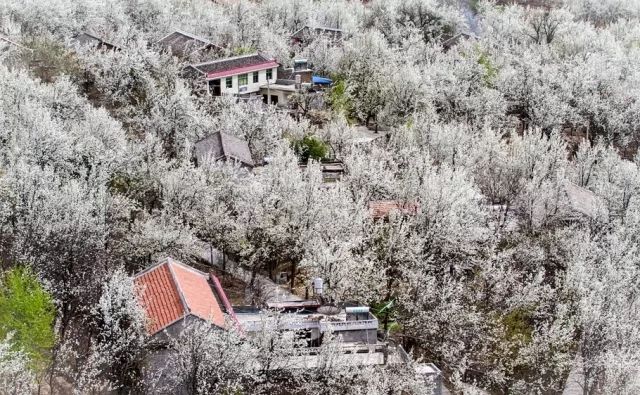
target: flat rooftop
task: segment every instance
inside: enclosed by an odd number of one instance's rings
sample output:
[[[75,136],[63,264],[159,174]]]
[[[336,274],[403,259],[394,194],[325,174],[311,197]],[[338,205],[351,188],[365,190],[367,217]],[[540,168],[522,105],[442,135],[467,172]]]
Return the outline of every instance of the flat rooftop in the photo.
[[[284,310],[278,313],[267,310],[241,308],[234,308],[238,320],[247,332],[254,332],[259,331],[266,326],[276,326],[280,330],[318,329],[322,332],[329,331],[333,332],[353,330],[377,330],[378,326],[378,321],[376,317],[367,312],[367,319],[351,320],[347,320],[347,314],[345,309],[341,309],[337,314],[325,314],[319,313],[316,309],[302,307],[296,310]]]

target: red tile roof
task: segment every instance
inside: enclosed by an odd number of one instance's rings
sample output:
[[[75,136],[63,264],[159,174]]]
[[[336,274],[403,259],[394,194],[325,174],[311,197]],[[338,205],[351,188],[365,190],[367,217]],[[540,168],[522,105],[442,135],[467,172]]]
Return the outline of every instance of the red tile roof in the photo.
[[[409,202],[405,202],[394,200],[382,200],[380,201],[373,201],[369,202],[369,209],[371,216],[375,219],[379,219],[384,218],[389,216],[392,211],[398,211],[402,214],[406,215],[411,214],[416,214],[419,206],[415,203]]]
[[[138,290],[141,302],[149,320],[147,329],[150,334],[154,334],[166,328],[172,324],[190,314],[211,322],[217,326],[224,327],[224,316],[217,300],[208,282],[209,276],[206,274],[174,260],[167,258],[166,260],[140,273],[135,277],[134,281]]]

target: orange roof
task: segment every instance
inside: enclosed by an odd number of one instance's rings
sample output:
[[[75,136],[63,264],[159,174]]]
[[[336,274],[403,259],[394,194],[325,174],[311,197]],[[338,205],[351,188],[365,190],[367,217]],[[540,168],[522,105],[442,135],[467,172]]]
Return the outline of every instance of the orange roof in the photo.
[[[224,327],[224,316],[217,300],[208,282],[209,275],[169,258],[138,274],[134,280],[139,293],[141,303],[147,314],[149,321],[147,328],[150,334],[154,334],[166,328],[172,324],[190,314],[211,322],[217,326]]]
[[[415,203],[398,201],[394,200],[382,200],[380,201],[373,201],[369,202],[369,210],[371,215],[374,219],[378,219],[387,217],[393,211],[398,211],[402,214],[416,214],[419,206]]]

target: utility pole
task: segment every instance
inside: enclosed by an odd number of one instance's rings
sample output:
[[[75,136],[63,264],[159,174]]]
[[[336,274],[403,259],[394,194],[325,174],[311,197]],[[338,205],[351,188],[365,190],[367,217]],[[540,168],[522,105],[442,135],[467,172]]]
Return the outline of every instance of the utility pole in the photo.
[[[267,104],[271,104],[270,86],[270,81],[268,77],[267,79]]]

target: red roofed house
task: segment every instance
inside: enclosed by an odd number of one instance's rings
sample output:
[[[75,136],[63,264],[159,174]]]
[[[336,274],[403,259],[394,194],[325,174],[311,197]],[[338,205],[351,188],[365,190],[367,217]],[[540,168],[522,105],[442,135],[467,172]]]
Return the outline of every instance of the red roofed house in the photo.
[[[218,282],[208,274],[200,271],[170,258],[167,258],[159,263],[137,274],[134,279],[140,301],[147,314],[148,322],[147,327],[149,334],[154,335],[166,331],[174,335],[186,324],[192,320],[197,319],[205,320],[220,328],[225,328],[225,320],[220,301],[227,307],[226,298],[223,290],[217,286]]]
[[[380,201],[373,201],[369,202],[369,210],[371,215],[373,219],[382,219],[386,218],[393,212],[397,212],[403,215],[415,215],[418,210],[418,204],[410,202],[405,202],[394,200],[382,200]]]
[[[186,72],[202,78],[206,81],[207,90],[212,96],[231,95],[247,95],[258,94],[264,86],[267,90],[269,86],[277,81],[277,69],[279,65],[275,60],[263,54],[257,53],[255,54],[234,57],[186,66]]]

